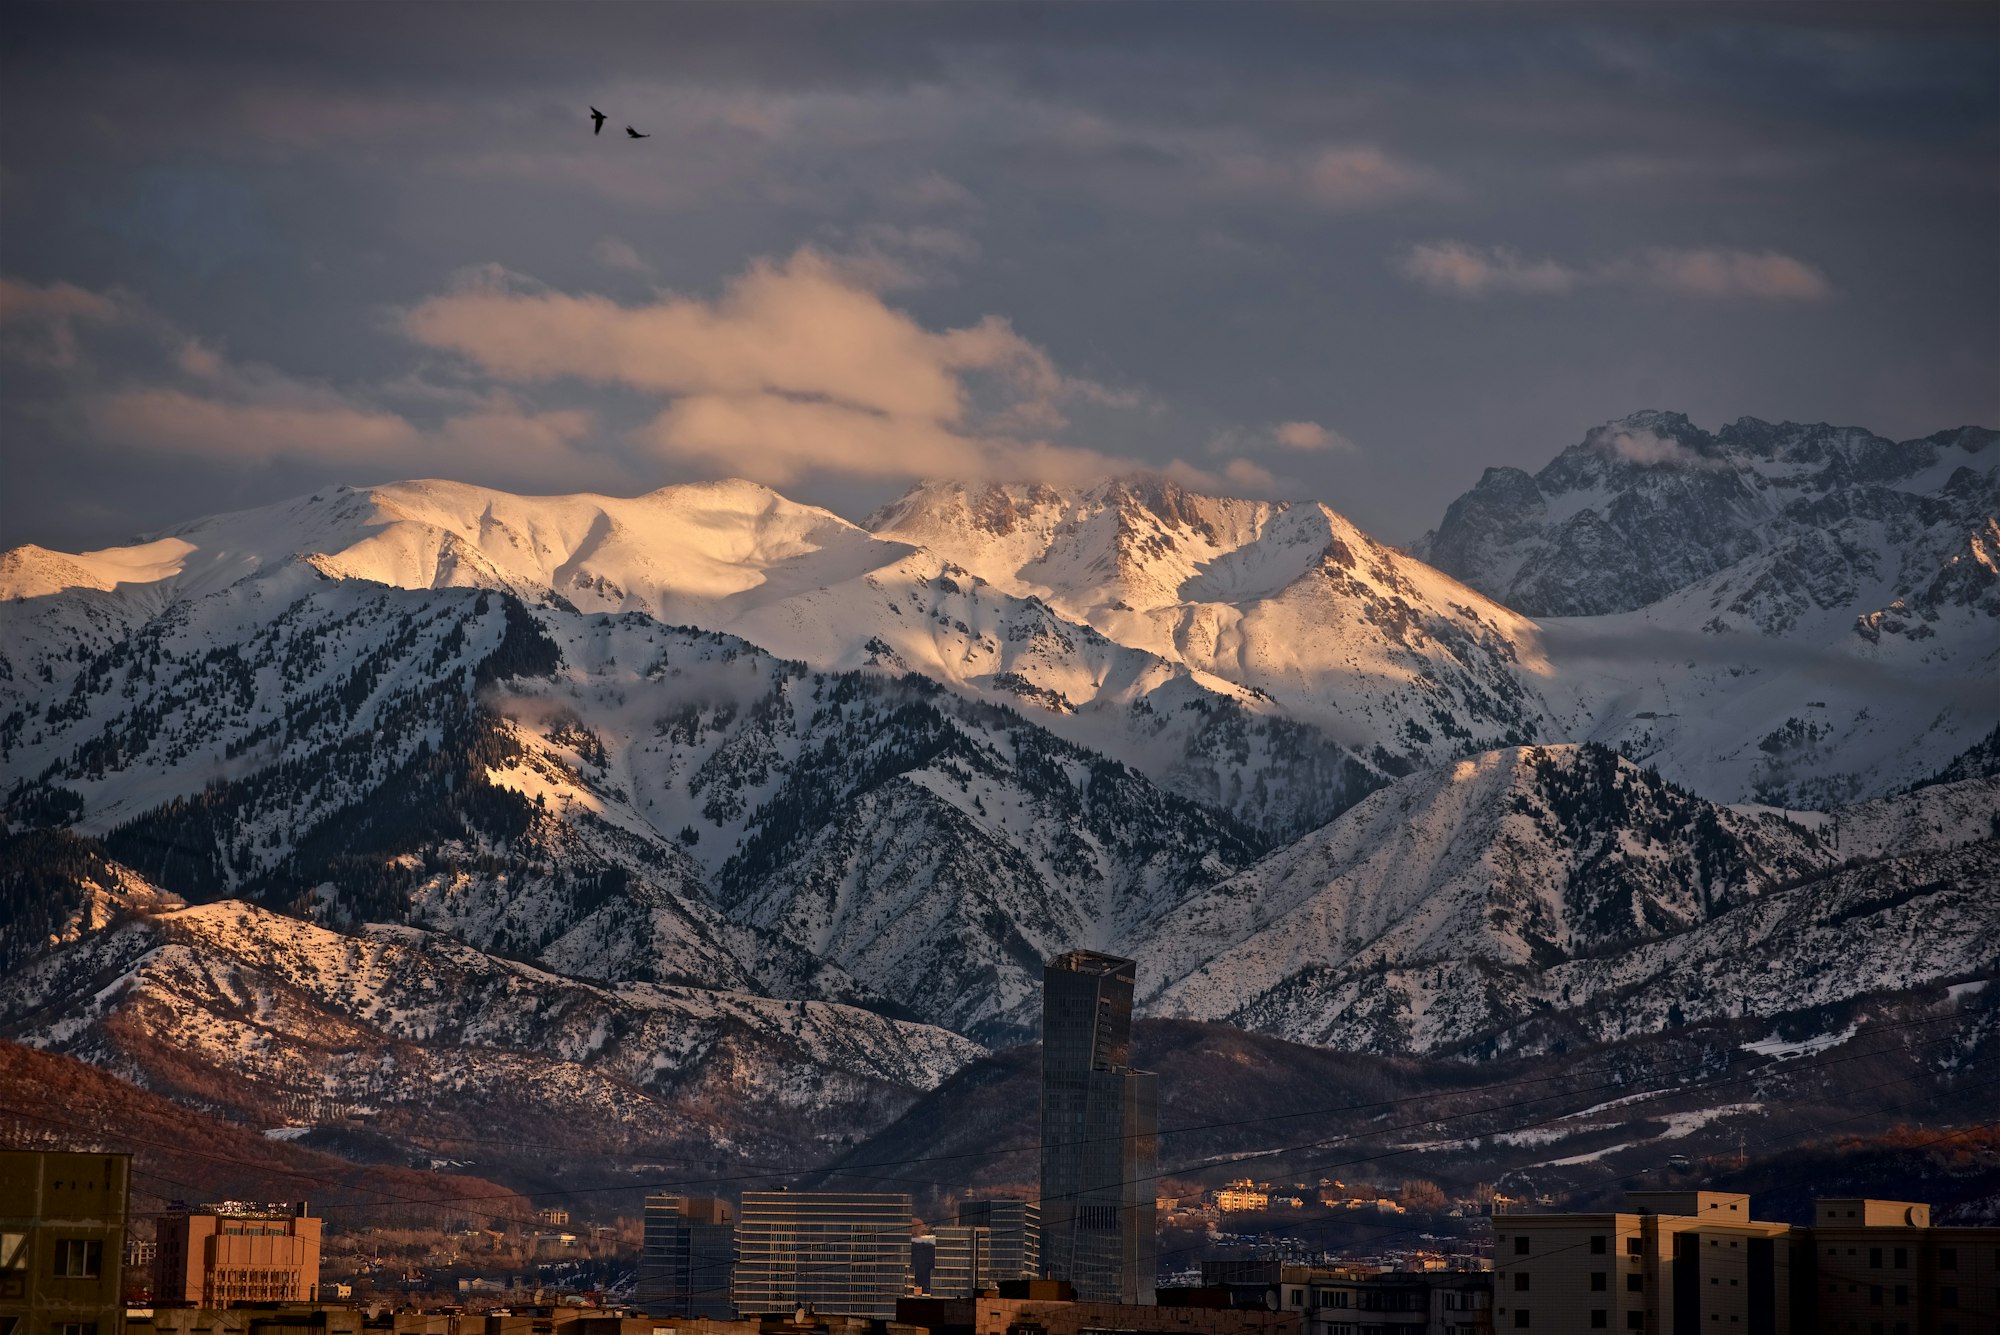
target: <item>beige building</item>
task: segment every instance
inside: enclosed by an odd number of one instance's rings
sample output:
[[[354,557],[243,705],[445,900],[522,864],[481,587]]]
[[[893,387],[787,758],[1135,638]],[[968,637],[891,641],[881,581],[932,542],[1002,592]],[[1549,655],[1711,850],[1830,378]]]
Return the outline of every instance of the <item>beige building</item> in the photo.
[[[1268,1192],[1260,1188],[1249,1178],[1230,1182],[1226,1187],[1215,1192],[1215,1203],[1217,1208],[1225,1213],[1259,1211],[1267,1209],[1270,1203]]]
[[[171,1213],[158,1221],[154,1292],[156,1305],[224,1309],[244,1303],[305,1303],[318,1298],[322,1220],[306,1215],[304,1206],[251,1206],[232,1202],[203,1206],[190,1213]]]
[[[126,1231],[131,1159],[125,1154],[46,1152],[0,1152],[0,1331],[28,1335],[122,1335],[121,1265]]]
[[[1672,1335],[1689,1329],[1763,1335],[1792,1331],[1793,1241],[1789,1225],[1752,1220],[1749,1196],[1734,1192],[1631,1192],[1628,1211],[1599,1214],[1504,1213],[1494,1215],[1495,1331],[1587,1332],[1593,1330],[1641,1331]]]
[[[1839,1335],[2000,1335],[2000,1228],[1932,1227],[1928,1205],[1911,1202],[1843,1198],[1817,1200],[1805,1264],[1817,1332]]]
[[[1495,1214],[1495,1329],[1568,1332],[1607,1329],[1670,1335],[1715,1331],[1776,1335],[2000,1335],[2000,1228],[1933,1228],[1927,1204],[1843,1197],[1816,1201],[1814,1225],[1798,1228],[1752,1219],[1747,1195],[1702,1191],[1632,1193],[1629,1212],[1587,1215]]]

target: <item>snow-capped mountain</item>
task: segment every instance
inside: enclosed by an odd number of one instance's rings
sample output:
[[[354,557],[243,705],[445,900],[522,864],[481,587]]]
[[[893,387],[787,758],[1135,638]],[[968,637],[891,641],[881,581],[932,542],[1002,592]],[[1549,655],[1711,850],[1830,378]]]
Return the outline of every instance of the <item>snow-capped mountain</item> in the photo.
[[[1554,725],[1537,689],[1550,670],[1532,622],[1379,543],[1324,505],[1255,502],[1194,494],[1164,479],[1136,478],[1073,491],[1026,485],[931,483],[919,486],[866,521],[873,532],[932,550],[1005,592],[1039,600],[1117,642],[1184,666],[1203,680],[1221,680],[1325,729],[1392,773],[1400,760],[1429,761],[1543,734]]]
[[[680,1072],[727,1101],[755,1095],[681,1055],[741,1033],[742,1062],[793,1089],[835,1089],[816,1128],[873,1117],[978,1050],[1031,1035],[1042,960],[1078,944],[1138,955],[1150,1009],[1372,1052],[1452,1054],[1603,1041],[1697,1014],[1775,1015],[1794,975],[1831,1001],[1976,972],[1995,944],[1993,739],[2000,715],[2000,620],[1990,608],[1991,515],[1956,556],[1940,537],[1957,517],[1907,524],[1861,483],[1814,493],[1847,506],[1842,551],[1881,550],[1850,601],[1778,615],[1786,547],[1762,545],[1634,611],[1532,620],[1362,533],[1325,506],[1234,501],[1137,478],[1084,489],[925,483],[860,526],[744,482],[671,488],[636,498],[524,497],[439,481],[344,489],[184,525],[125,548],[70,555],[23,547],[0,555],[0,955],[26,982],[0,998],[0,1032],[74,1050],[164,1089],[268,1046],[283,1081],[310,1068],[315,1025],[390,1063],[341,1075],[339,1107],[495,1087],[502,1070],[576,1091],[575,1116],[611,1117],[654,1072]],[[1977,506],[1991,468],[1946,475],[1928,504]],[[1901,612],[1868,622],[1849,613],[1909,577]],[[1906,939],[1918,912],[1952,927],[1934,950]],[[548,1022],[552,1008],[598,1017],[584,1036]],[[446,1012],[475,1003],[492,1013],[476,1033]],[[1796,515],[1752,530],[1804,543]]]
[[[1989,894],[2000,873],[2000,778],[1973,779],[1802,821],[1769,809],[1717,807],[1600,746],[1499,751],[1408,778],[1373,795],[1326,827],[1186,903],[1152,935],[1127,943],[1149,985],[1143,1005],[1153,1013],[1233,1023],[1303,1041],[1376,1051],[1437,1052],[1481,1041],[1508,1047],[1531,1017],[1558,1016],[1596,1041],[1662,1028],[1670,1016],[1758,1015],[1989,971],[2000,952],[2000,910]]]
[[[599,986],[482,953],[445,936],[382,924],[345,935],[235,901],[165,911],[106,927],[14,969],[0,983],[0,1020],[18,1040],[76,1055],[155,1090],[218,1105],[250,1120],[355,1121],[417,1135],[507,1127],[517,1138],[538,1131],[597,1141],[638,1140],[671,1152],[796,1156],[804,1164],[860,1127],[886,1119],[983,1049],[956,1034],[847,1007],[646,983]],[[748,1115],[757,1108],[783,1108],[784,1117]]]
[[[1711,797],[1826,809],[1921,781],[2000,722],[2000,433],[1971,427],[1899,444],[1857,429],[1741,420],[1711,435],[1678,414],[1644,412],[1596,429],[1535,475],[1493,468],[1416,547],[1428,559],[1535,616],[1562,682],[1546,694],[1579,721],[1573,735],[1614,745]]]
[[[526,609],[513,595],[458,588],[407,590],[311,573],[310,563],[281,564],[146,622],[75,676],[65,697],[0,745],[10,773],[35,780],[11,800],[104,836],[113,852],[191,900],[247,893],[339,925],[385,920],[434,926],[481,948],[537,956],[571,973],[900,1006],[970,1031],[1024,1021],[1044,956],[1154,913],[1249,860],[1256,848],[1233,821],[1005,711],[893,672],[816,673],[729,636],[665,626],[651,616]]]
[[[1345,732],[1372,738],[1361,751],[1252,690],[1108,639],[1087,623],[1058,615],[1044,601],[998,591],[935,552],[875,536],[827,511],[795,504],[756,484],[733,482],[672,487],[635,498],[522,496],[428,480],[359,490],[338,487],[289,503],[193,522],[129,547],[67,556],[28,546],[0,555],[0,746],[7,744],[49,693],[66,691],[84,656],[105,652],[159,614],[179,615],[239,583],[282,599],[311,577],[413,590],[465,587],[504,591],[549,610],[627,614],[734,634],[775,655],[832,671],[867,669],[920,673],[975,698],[1022,706],[1059,734],[1138,766],[1179,793],[1229,807],[1236,816],[1278,834],[1310,828],[1381,781],[1384,765],[1397,772],[1464,741],[1432,706],[1419,711],[1442,735],[1362,725]],[[1521,688],[1498,681],[1496,693],[1518,697]],[[1501,718],[1484,731],[1504,733],[1514,724]]]
[[[1476,486],[1451,504],[1440,526],[1414,545],[1416,555],[1530,617],[1586,616],[1636,610],[1751,558],[1765,557],[1721,589],[1732,594],[1728,613],[1768,632],[1783,633],[1807,611],[1919,596],[1969,540],[1980,539],[2000,505],[2000,433],[1973,426],[1897,443],[1858,428],[1740,419],[1711,435],[1678,413],[1647,411],[1597,427],[1534,475],[1512,468],[1488,468]]]

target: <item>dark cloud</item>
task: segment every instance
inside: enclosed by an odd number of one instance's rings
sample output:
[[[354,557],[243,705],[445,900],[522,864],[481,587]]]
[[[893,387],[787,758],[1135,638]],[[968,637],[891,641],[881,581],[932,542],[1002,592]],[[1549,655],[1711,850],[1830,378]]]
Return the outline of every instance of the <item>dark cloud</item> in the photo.
[[[516,485],[567,471],[641,488],[709,471],[634,437],[662,408],[619,384],[512,380],[408,336],[401,315],[493,266],[550,292],[645,307],[669,292],[712,303],[756,263],[814,250],[933,333],[1003,320],[1063,378],[1118,390],[1042,424],[1071,458],[1199,462],[1238,479],[1324,497],[1392,540],[1414,536],[1489,463],[1537,465],[1592,424],[1642,406],[1677,407],[1710,424],[1745,414],[1850,421],[1901,437],[1999,415],[2000,9],[1963,5],[763,5],[12,5],[0,20],[0,277],[120,303],[144,322],[73,320],[0,338],[0,540],[77,545],[331,481],[383,481],[425,449],[477,480]],[[1268,440],[1274,423],[1313,423],[1352,447],[1220,460],[1214,442]],[[894,483],[835,466],[792,483],[802,497],[863,509]],[[203,426],[291,432],[314,448],[193,443]],[[587,135],[589,103],[655,132],[643,145]],[[206,348],[230,376],[192,376],[181,349]],[[537,440],[581,462],[533,468]]]

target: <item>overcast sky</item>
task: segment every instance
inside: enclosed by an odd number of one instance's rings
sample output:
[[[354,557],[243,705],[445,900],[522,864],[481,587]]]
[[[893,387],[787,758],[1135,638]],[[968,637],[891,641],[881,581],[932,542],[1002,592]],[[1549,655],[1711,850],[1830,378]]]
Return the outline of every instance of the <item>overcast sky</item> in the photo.
[[[6,6],[0,27],[0,545],[98,546],[204,513],[258,504],[333,483],[438,475],[528,491],[635,491],[735,473],[857,517],[922,475],[1031,476],[1072,483],[1143,465],[1244,494],[1320,497],[1391,542],[1415,538],[1490,464],[1536,467],[1595,424],[1643,407],[1679,409],[1711,429],[1742,415],[1857,424],[1900,438],[2000,416],[2000,7],[1253,5],[739,5]]]

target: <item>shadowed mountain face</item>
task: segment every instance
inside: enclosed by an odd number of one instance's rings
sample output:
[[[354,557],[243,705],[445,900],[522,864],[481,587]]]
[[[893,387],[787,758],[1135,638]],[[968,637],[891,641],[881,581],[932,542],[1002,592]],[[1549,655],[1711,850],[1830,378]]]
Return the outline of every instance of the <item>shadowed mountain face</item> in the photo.
[[[1839,610],[1851,619],[1901,600],[1939,601],[1931,587],[1968,542],[1991,545],[1986,532],[2000,506],[2000,433],[1973,427],[1897,443],[1858,429],[1741,419],[1711,435],[1677,413],[1643,412],[1598,428],[1532,476],[1516,469],[1489,469],[1475,488],[1451,504],[1441,524],[1414,546],[1417,555],[1519,612],[1536,617],[1588,616],[1635,610],[1747,562],[1726,587],[1734,595],[1728,610],[1780,633],[1810,611]]]

